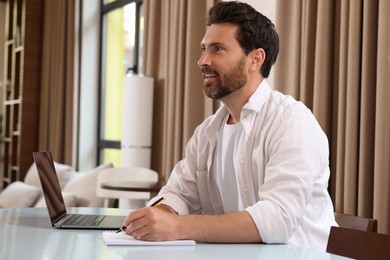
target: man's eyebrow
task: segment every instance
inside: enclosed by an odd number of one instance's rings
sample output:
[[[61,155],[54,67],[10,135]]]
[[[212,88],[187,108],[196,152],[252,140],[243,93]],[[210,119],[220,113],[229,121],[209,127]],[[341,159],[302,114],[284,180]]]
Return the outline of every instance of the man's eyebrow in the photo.
[[[207,47],[220,46],[224,46],[224,44],[220,42],[214,42],[207,44],[201,43],[200,45],[202,48]]]

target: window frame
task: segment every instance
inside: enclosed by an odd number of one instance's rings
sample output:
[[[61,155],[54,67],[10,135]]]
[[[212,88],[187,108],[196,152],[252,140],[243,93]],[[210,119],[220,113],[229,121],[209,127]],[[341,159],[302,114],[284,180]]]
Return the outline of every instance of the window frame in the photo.
[[[102,109],[104,104],[104,89],[103,82],[105,82],[104,77],[104,57],[105,43],[104,26],[105,16],[111,12],[119,9],[124,7],[124,6],[132,3],[136,3],[135,18],[135,26],[134,59],[134,66],[127,69],[127,72],[131,71],[135,74],[138,74],[139,68],[138,62],[141,55],[140,52],[140,40],[141,12],[142,0],[115,0],[108,3],[103,3],[107,0],[101,0],[100,17],[99,57],[98,80],[98,102],[97,137],[97,146],[96,159],[99,165],[103,162],[103,153],[104,149],[121,149],[121,140],[107,140],[102,138],[104,133],[103,131],[104,127],[104,122],[103,113]]]

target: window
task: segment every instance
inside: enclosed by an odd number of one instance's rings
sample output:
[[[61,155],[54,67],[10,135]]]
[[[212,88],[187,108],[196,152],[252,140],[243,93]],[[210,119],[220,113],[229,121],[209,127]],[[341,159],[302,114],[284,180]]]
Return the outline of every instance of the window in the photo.
[[[140,55],[143,26],[142,1],[138,0],[102,0],[101,29],[100,76],[99,83],[100,87],[99,100],[99,111],[98,148],[98,162],[101,163],[113,162],[115,166],[121,166],[121,143],[122,129],[123,81],[126,73],[138,73],[141,58]]]

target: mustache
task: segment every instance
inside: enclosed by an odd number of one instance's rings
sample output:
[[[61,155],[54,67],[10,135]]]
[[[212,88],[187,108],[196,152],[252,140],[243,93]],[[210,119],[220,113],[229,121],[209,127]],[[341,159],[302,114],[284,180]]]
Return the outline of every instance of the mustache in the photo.
[[[216,70],[209,67],[203,67],[202,66],[201,71],[204,75],[206,73],[210,74],[214,74],[219,75],[218,71],[216,71]]]

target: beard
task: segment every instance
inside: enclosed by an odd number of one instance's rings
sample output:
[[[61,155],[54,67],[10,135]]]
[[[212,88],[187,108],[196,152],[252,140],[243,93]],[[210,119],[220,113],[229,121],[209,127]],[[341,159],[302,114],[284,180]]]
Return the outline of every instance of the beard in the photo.
[[[213,99],[220,99],[227,96],[236,91],[242,88],[247,82],[247,77],[244,71],[245,67],[245,57],[242,57],[238,63],[226,73],[221,77],[219,73],[215,70],[208,68],[209,67],[202,68],[202,73],[215,73],[217,76],[216,80],[210,83],[205,83],[203,91],[206,96]]]

